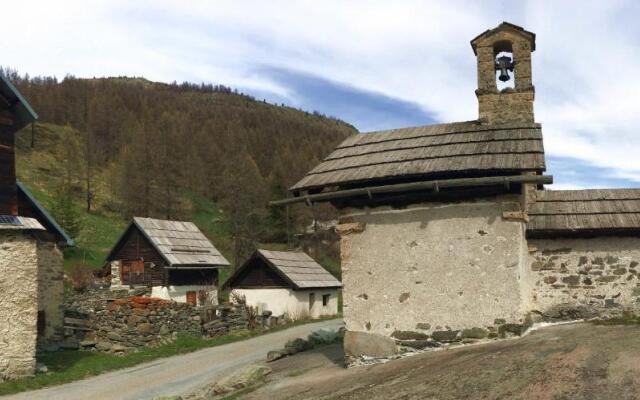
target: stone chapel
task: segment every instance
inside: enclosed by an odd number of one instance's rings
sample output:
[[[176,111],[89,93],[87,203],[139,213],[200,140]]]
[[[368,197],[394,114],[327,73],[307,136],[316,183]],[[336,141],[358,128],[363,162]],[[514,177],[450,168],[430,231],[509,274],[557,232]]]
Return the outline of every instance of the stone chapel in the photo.
[[[636,312],[640,307],[640,189],[576,190],[547,190],[553,179],[547,175],[541,125],[535,121],[531,57],[536,48],[536,34],[506,22],[475,37],[470,44],[477,61],[477,95],[479,114],[476,120],[363,133],[348,138],[289,190],[294,197],[272,203],[280,206],[297,202],[329,202],[340,210],[340,223],[336,228],[341,237],[346,356],[385,357],[412,349],[440,346],[445,343],[522,334],[533,321],[571,319]]]

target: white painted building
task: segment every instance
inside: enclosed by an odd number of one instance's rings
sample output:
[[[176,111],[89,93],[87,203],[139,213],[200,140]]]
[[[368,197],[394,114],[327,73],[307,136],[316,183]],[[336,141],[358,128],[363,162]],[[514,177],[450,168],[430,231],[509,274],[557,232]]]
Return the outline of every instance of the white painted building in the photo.
[[[151,288],[153,297],[193,304],[201,304],[203,300],[209,299],[211,303],[217,304],[218,269],[228,267],[230,264],[196,226],[192,222],[172,221],[135,217],[107,257],[111,272],[111,290],[118,290],[144,286]]]
[[[338,292],[341,287],[341,283],[320,265],[304,252],[288,252],[257,250],[227,281],[223,287],[232,289],[232,302],[235,296],[245,296],[248,305],[255,307],[260,311],[271,311],[273,316],[281,316],[285,315],[292,319],[317,318],[324,316],[334,315],[338,314]]]

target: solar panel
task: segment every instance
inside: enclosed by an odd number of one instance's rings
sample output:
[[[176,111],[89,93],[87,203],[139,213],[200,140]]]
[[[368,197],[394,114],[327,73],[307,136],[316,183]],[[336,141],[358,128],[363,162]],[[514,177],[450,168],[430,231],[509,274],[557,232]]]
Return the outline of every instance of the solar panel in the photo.
[[[0,224],[7,225],[22,225],[21,221],[20,220],[17,216],[7,215],[0,215]]]

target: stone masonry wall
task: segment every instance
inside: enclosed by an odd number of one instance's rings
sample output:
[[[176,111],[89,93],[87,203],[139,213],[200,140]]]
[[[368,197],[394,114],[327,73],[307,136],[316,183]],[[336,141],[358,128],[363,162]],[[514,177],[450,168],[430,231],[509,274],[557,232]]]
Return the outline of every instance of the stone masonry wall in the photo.
[[[479,119],[483,122],[489,124],[499,124],[517,122],[534,123],[534,91],[532,83],[531,58],[531,44],[528,40],[508,30],[503,30],[478,42],[477,47],[478,87],[476,91],[479,103]],[[512,53],[516,63],[514,72],[515,88],[510,88],[499,92],[496,83],[495,58],[497,49],[495,46],[505,42],[511,43]]]
[[[53,243],[47,242],[39,242],[37,247],[38,263],[38,308],[39,312],[44,312],[44,332],[38,336],[38,345],[41,348],[52,342],[56,342],[62,339],[62,334],[64,311],[63,303],[64,297],[63,274],[63,255],[59,248]]]
[[[82,307],[84,312],[69,310],[65,319],[65,347],[112,352],[124,352],[142,347],[169,343],[178,335],[186,335],[200,337],[214,337],[248,329],[248,322],[243,308],[231,306],[206,306],[198,307],[183,303],[178,303],[151,297],[133,296],[93,302],[91,307]]]
[[[0,380],[32,375],[35,371],[37,305],[38,301],[37,294],[38,268],[37,247],[36,240],[27,234],[16,232],[0,231]]]
[[[627,310],[636,313],[640,312],[640,238],[622,237],[601,237],[586,239],[553,239],[529,241],[531,277],[531,294],[529,307],[549,317],[561,317],[553,315],[559,305],[568,305],[572,307],[581,307],[586,316],[616,316]]]
[[[433,342],[450,342],[460,340],[463,336],[474,337],[496,336],[510,329],[520,329],[526,314],[522,306],[526,292],[520,283],[526,273],[526,245],[524,237],[524,224],[522,220],[506,218],[504,213],[517,213],[520,209],[519,196],[504,196],[488,201],[442,204],[428,203],[397,210],[382,207],[368,210],[346,210],[337,229],[342,235],[341,245],[343,280],[344,317],[347,330],[345,340],[347,353],[358,356],[377,336],[382,346],[392,351],[393,347],[382,343],[395,339],[396,344],[412,346],[430,346]],[[366,339],[360,340],[353,335],[358,335]],[[416,339],[422,342],[404,342]]]

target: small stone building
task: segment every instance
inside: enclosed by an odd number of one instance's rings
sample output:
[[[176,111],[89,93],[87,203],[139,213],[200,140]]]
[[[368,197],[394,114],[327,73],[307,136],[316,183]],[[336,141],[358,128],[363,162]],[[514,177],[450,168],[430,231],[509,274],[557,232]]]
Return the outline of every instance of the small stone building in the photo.
[[[111,290],[119,290],[140,287],[150,287],[152,297],[197,305],[205,301],[217,305],[217,285],[220,268],[230,267],[229,263],[193,222],[174,221],[135,217],[106,258],[111,270]]]
[[[541,125],[534,121],[534,88],[532,83],[531,54],[535,49],[535,34],[506,22],[474,38],[470,44],[477,59],[479,118],[475,120],[360,134],[349,137],[292,188],[293,198],[277,201],[273,205],[328,201],[340,210],[340,222],[336,229],[341,236],[344,315],[346,326],[345,349],[348,356],[387,356],[411,347],[422,348],[460,340],[520,334],[533,320],[616,314],[640,309],[639,263],[640,259],[640,190],[595,190],[549,191],[543,186],[552,183],[552,177],[544,174],[546,168]]]
[[[45,348],[62,340],[63,312],[61,307],[63,294],[63,258],[61,247],[73,245],[71,240],[21,183],[17,182],[15,172],[15,133],[38,117],[26,101],[7,79],[0,75],[0,380],[32,375],[35,371],[36,348]]]
[[[260,249],[255,251],[245,263],[232,274],[223,287],[232,290],[232,300],[234,294],[244,296],[248,305],[255,307],[260,311],[270,311],[274,317],[285,315],[293,319],[299,319],[308,317],[315,318],[323,316],[334,315],[338,314],[338,290],[341,286],[340,282],[319,264],[304,252],[282,251],[269,251]]]

